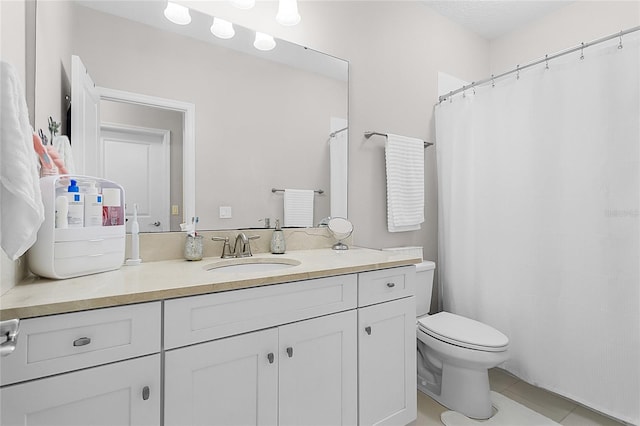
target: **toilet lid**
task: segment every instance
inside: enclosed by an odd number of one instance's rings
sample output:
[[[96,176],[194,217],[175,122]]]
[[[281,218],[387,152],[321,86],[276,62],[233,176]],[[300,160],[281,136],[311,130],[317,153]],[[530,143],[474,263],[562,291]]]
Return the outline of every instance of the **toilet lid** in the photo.
[[[421,330],[435,338],[458,346],[474,349],[489,351],[501,351],[506,350],[509,342],[508,338],[504,334],[490,326],[477,321],[447,312],[441,312],[436,314],[423,317],[419,321],[419,326]]]

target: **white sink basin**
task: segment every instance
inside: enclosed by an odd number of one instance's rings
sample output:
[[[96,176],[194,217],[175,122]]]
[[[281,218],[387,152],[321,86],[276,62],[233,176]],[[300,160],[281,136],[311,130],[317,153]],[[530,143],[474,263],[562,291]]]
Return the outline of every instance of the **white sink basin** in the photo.
[[[273,271],[285,268],[296,266],[301,263],[297,260],[286,258],[275,259],[269,258],[241,258],[239,259],[225,259],[218,262],[207,265],[204,268],[208,271],[215,271],[229,273],[265,272]]]

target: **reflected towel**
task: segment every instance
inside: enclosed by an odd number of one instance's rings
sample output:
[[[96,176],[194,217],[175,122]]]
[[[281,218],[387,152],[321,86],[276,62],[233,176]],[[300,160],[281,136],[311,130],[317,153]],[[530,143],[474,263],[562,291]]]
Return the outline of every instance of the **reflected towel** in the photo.
[[[284,227],[313,227],[314,194],[316,193],[312,190],[285,189],[284,194]]]
[[[387,178],[387,210],[388,232],[395,232],[411,231],[420,229],[420,225],[424,220],[424,144],[422,140],[398,135],[388,134],[385,146],[386,172]]]
[[[39,183],[37,160],[33,147],[33,132],[29,124],[28,113],[24,92],[15,69],[8,63],[0,60],[0,218],[1,246],[10,259],[15,260],[27,251],[36,240],[37,232],[44,219],[44,210]]]
[[[75,166],[70,141],[68,137],[64,135],[53,137],[52,144],[55,148],[63,162],[68,174],[75,174]]]

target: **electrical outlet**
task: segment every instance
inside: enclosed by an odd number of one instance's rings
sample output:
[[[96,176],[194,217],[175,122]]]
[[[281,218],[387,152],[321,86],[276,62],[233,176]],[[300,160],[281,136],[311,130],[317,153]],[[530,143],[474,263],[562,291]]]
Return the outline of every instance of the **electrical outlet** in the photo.
[[[230,206],[220,206],[219,209],[219,218],[222,219],[228,219],[232,218],[232,207]]]
[[[171,208],[171,214],[174,215],[178,215],[179,213],[179,206],[177,205],[172,205]]]

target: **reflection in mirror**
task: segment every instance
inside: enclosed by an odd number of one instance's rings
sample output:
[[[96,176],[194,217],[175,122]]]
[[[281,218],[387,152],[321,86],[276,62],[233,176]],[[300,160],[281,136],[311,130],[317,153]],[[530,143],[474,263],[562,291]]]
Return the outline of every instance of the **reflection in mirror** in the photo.
[[[191,24],[179,27],[165,19],[163,13],[165,1],[77,1],[38,2],[36,57],[36,127],[44,127],[48,116],[63,122],[62,134],[67,134],[76,123],[69,126],[64,118],[68,107],[64,98],[71,90],[71,55],[78,55],[98,88],[138,96],[148,96],[194,105],[194,161],[181,152],[180,139],[185,136],[184,117],[173,111],[155,111],[168,117],[150,121],[152,111],[141,109],[137,103],[118,106],[119,112],[103,101],[97,109],[102,113],[97,119],[104,131],[99,137],[114,168],[120,158],[133,155],[119,150],[123,136],[112,132],[119,130],[169,134],[168,163],[158,160],[169,178],[167,201],[160,207],[166,219],[156,219],[149,213],[149,223],[162,223],[156,228],[178,230],[178,224],[194,215],[200,217],[200,229],[233,229],[263,226],[264,218],[283,218],[283,198],[281,193],[272,193],[270,188],[322,189],[326,192],[314,199],[314,223],[326,216],[346,215],[346,159],[347,131],[330,134],[347,126],[348,65],[345,61],[280,40],[273,51],[261,52],[253,48],[253,31],[235,26],[236,36],[230,40],[220,40],[210,33],[212,17],[193,11]],[[151,211],[144,195],[136,188],[126,188],[128,206],[138,203],[141,210]],[[88,151],[81,147],[86,135],[70,134],[74,152],[85,158]],[[86,163],[85,175],[97,175],[106,168],[92,157]],[[333,196],[340,194],[341,214],[333,212]],[[224,47],[226,42],[242,44],[241,50]],[[189,172],[194,176],[192,185],[183,182]],[[163,182],[166,177],[154,177],[149,180]],[[141,223],[141,233],[161,229],[146,229]],[[132,166],[143,168],[143,163],[134,161]],[[132,120],[137,116],[148,117],[142,121]],[[298,55],[294,62],[287,58],[292,54]]]

